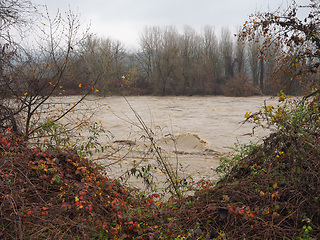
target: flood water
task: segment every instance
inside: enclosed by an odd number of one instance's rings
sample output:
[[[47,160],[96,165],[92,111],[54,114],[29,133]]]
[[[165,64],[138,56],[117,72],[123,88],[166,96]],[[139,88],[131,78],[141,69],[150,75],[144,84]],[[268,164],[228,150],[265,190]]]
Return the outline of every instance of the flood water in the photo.
[[[191,177],[194,181],[203,178],[215,178],[212,170],[217,167],[221,157],[231,157],[235,142],[246,143],[250,141],[257,142],[269,132],[262,129],[255,129],[253,137],[253,124],[240,124],[245,120],[244,116],[246,112],[255,112],[265,105],[277,105],[277,99],[266,96],[259,96],[242,98],[236,97],[210,96],[193,96],[189,97],[183,96],[164,97],[152,96],[133,96],[127,97],[113,96],[102,98],[90,97],[79,107],[91,109],[94,121],[101,122],[106,134],[99,139],[108,144],[114,152],[110,152],[103,158],[99,160],[101,164],[107,167],[108,174],[113,178],[125,175],[126,171],[130,170],[134,164],[141,166],[149,164],[156,164],[155,156],[148,152],[151,143],[146,137],[146,133],[141,128],[141,124],[134,112],[139,115],[150,131],[154,140],[166,161],[172,162],[173,168],[177,168],[179,173],[185,177]],[[130,178],[129,183],[139,185],[137,180]],[[161,174],[159,170],[155,170],[155,175],[161,179]],[[68,101],[72,101],[74,97],[68,97]]]

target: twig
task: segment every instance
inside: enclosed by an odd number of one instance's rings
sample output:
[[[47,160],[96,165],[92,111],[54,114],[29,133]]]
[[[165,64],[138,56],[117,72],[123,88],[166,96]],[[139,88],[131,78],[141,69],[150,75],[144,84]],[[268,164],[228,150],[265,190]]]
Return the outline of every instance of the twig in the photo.
[[[173,176],[174,174],[169,168],[168,164],[166,163],[161,154],[158,147],[157,147],[153,137],[150,131],[145,123],[141,117],[135,110],[126,98],[123,96],[128,105],[132,111],[135,115],[141,125],[143,130],[146,132],[147,136],[151,143],[151,144],[155,151],[158,157],[160,164],[164,169],[164,172],[169,179],[168,179],[171,183],[174,189],[174,192],[177,198],[180,199],[181,199],[181,194],[178,188],[177,180],[177,176]]]
[[[288,215],[280,221],[277,225],[278,226],[286,219],[292,215],[296,212],[297,212],[298,209],[296,210],[290,214]]]
[[[26,179],[34,188],[37,194],[41,201],[47,205],[48,205],[43,199],[32,182],[30,180],[20,169],[16,167],[16,168]]]

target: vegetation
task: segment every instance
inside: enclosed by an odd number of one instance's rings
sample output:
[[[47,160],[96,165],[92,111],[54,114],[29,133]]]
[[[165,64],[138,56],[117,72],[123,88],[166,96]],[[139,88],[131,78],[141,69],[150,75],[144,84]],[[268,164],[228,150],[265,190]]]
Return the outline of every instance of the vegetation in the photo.
[[[118,42],[99,40],[89,34],[79,35],[80,25],[77,16],[71,12],[64,18],[59,14],[53,19],[46,17],[47,23],[40,28],[45,40],[35,52],[22,48],[13,41],[10,35],[0,34],[1,38],[7,41],[2,47],[1,64],[1,88],[0,111],[0,237],[4,239],[320,239],[320,190],[319,186],[320,120],[320,92],[316,88],[318,84],[319,50],[319,3],[311,0],[308,7],[312,10],[303,22],[297,19],[298,7],[294,2],[285,13],[261,13],[245,24],[239,36],[240,41],[234,44],[228,31],[224,31],[218,45],[211,28],[206,28],[203,39],[188,27],[182,36],[173,28],[151,28],[146,30],[142,38],[143,51],[132,58],[132,63]],[[261,91],[266,91],[266,83],[273,80],[286,88],[278,93],[279,102],[277,106],[264,106],[256,113],[246,112],[244,122],[253,122],[258,127],[268,128],[273,131],[260,145],[248,144],[239,146],[232,159],[221,159],[220,166],[214,171],[220,175],[219,182],[183,182],[161,155],[151,133],[139,115],[132,109],[151,143],[161,169],[166,175],[171,196],[168,200],[156,192],[146,193],[130,188],[119,181],[107,178],[105,169],[87,158],[94,151],[105,151],[98,141],[101,129],[97,123],[89,124],[89,120],[80,120],[70,127],[58,121],[73,112],[78,103],[98,86],[102,94],[142,89],[158,94],[194,94],[205,93],[198,86],[209,91],[222,91],[224,83],[232,95],[238,95],[238,88],[232,88],[232,82],[249,87],[244,58],[245,51],[249,51],[252,80],[251,87],[258,85]],[[0,11],[4,29],[9,30],[18,23],[25,27],[30,23],[23,18],[34,8],[29,1],[0,1]],[[78,89],[84,89],[78,102],[69,104],[66,110],[54,105],[49,97],[64,95],[63,90],[70,93],[79,93]],[[290,89],[294,92],[312,88],[311,93],[298,102],[293,100],[284,92]],[[81,141],[76,130],[88,126],[91,132],[86,142]],[[143,169],[143,179],[148,180],[148,169]],[[51,113],[47,119],[43,117],[45,113]],[[275,55],[274,46],[280,51]]]
[[[245,23],[239,36],[239,40],[244,42],[249,41],[250,45],[255,45],[255,54],[259,59],[257,63],[260,65],[260,71],[269,75],[268,81],[264,81],[260,77],[260,84],[261,88],[269,86],[270,90],[282,90],[287,92],[296,93],[300,90],[308,92],[312,87],[319,88],[319,75],[317,72],[319,65],[319,50],[320,46],[319,31],[319,20],[320,6],[318,1],[310,0],[310,3],[302,6],[293,1],[285,11],[278,10],[274,12],[258,13],[252,15],[249,20]],[[272,67],[270,72],[270,65]]]
[[[42,114],[53,110],[50,104],[50,97],[74,94],[84,96],[78,101],[70,104],[69,108],[60,109],[50,116],[55,116],[53,121],[57,122],[68,114],[88,94],[96,93],[104,96],[114,94],[148,94],[169,95],[220,94],[231,96],[246,96],[265,93],[274,94],[282,90],[291,94],[301,94],[319,86],[317,70],[319,54],[318,20],[319,4],[313,1],[307,6],[297,6],[294,1],[285,12],[261,13],[253,15],[240,31],[235,40],[228,29],[223,29],[218,38],[212,27],[206,26],[201,34],[187,26],[181,34],[173,27],[168,28],[147,27],[141,36],[141,49],[136,53],[128,53],[120,42],[107,39],[99,39],[87,29],[83,27],[78,15],[70,11],[64,15],[58,12],[55,18],[37,8],[37,14],[30,14],[36,9],[29,0],[19,1],[1,1],[0,10],[3,24],[0,33],[1,42],[0,87],[0,110],[1,114],[0,123],[2,131],[9,127],[28,138],[33,134],[35,127],[42,124]],[[300,9],[310,8],[310,13],[302,21],[297,17]],[[28,33],[38,37],[32,45],[21,40],[28,38]],[[17,34],[11,34],[13,28],[22,34],[17,38]],[[37,31],[31,33],[31,27]]]
[[[214,239],[316,239],[320,238],[319,186],[319,167],[320,139],[318,135],[320,125],[319,112],[320,106],[319,102],[320,96],[315,92],[314,96],[295,103],[283,99],[285,95],[280,95],[281,104],[277,106],[267,106],[258,113],[246,115],[246,121],[254,121],[267,127],[274,126],[277,130],[265,139],[264,143],[258,146],[241,147],[238,155],[229,160],[225,159],[218,170],[222,176],[221,180],[215,184],[211,182],[188,183],[189,188],[194,194],[189,196],[180,194],[178,198],[163,199],[156,193],[146,195],[124,186],[120,182],[106,178],[103,174],[103,169],[96,164],[69,151],[54,150],[42,151],[37,148],[29,147],[25,141],[8,130],[5,135],[1,135],[1,165],[0,172],[1,188],[0,221],[1,227],[0,234],[3,239]]]
[[[0,86],[0,130],[3,131],[9,126],[15,132],[22,135],[27,139],[36,131],[39,126],[47,120],[43,115],[51,112],[50,121],[56,122],[64,117],[73,110],[90,91],[95,90],[94,87],[97,78],[85,83],[79,82],[72,82],[73,88],[81,89],[82,85],[86,88],[82,95],[77,102],[70,103],[66,109],[57,109],[50,103],[51,97],[58,96],[62,96],[65,91],[63,87],[64,84],[69,85],[70,90],[69,72],[70,64],[76,54],[79,45],[87,36],[87,31],[82,31],[79,16],[70,11],[63,17],[59,12],[53,19],[48,13],[40,14],[30,1],[25,0],[21,1],[11,0],[0,2],[0,13],[3,24],[0,34],[1,45]],[[29,37],[30,27],[38,31],[32,32],[37,38],[37,44],[31,47],[21,40],[16,38],[17,34],[12,34],[12,28],[18,28],[20,34],[19,38],[24,39]],[[32,17],[41,19],[35,22],[29,20],[30,12],[33,12]],[[19,22],[24,25],[18,25]]]

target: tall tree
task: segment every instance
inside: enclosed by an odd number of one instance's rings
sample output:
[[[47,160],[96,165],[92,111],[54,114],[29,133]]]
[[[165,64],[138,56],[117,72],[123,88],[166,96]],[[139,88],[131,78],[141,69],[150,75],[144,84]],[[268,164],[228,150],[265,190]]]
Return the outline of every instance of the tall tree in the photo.
[[[73,74],[78,76],[79,80],[85,76],[88,78],[84,81],[91,81],[94,79],[98,79],[97,83],[97,87],[102,95],[112,94],[115,91],[119,91],[118,83],[122,77],[125,73],[125,66],[124,62],[125,54],[125,50],[121,42],[108,39],[104,39],[95,37],[94,35],[90,35],[82,44],[81,51],[77,59],[76,64],[73,64]]]
[[[213,88],[216,83],[217,79],[221,78],[223,74],[223,62],[219,47],[219,42],[214,30],[212,26],[205,26],[203,30],[202,37],[202,47],[203,55],[202,66],[206,68],[205,69],[206,75],[210,83],[210,84]],[[218,93],[213,90],[212,93]]]
[[[185,26],[184,31],[180,38],[180,54],[181,64],[180,62],[181,68],[181,84],[182,88],[180,94],[192,94],[197,81],[202,81],[198,78],[199,76],[199,71],[197,71],[197,66],[199,63],[202,54],[200,47],[201,41],[200,37],[196,32],[196,31],[189,26]]]
[[[160,48],[157,49],[156,54],[156,76],[158,80],[156,83],[156,89],[161,95],[165,95],[171,92],[170,85],[174,86],[178,83],[175,82],[176,78],[176,70],[178,65],[179,59],[178,60],[179,55],[179,51],[178,42],[179,36],[175,27],[168,27],[163,30],[162,39],[160,43]]]
[[[155,66],[156,58],[156,54],[158,51],[160,47],[161,35],[161,31],[159,27],[146,27],[143,32],[140,36],[140,42],[141,52],[137,54],[137,59],[139,63],[139,69],[141,72],[144,79],[147,84],[152,83],[154,80]]]
[[[221,30],[221,34],[220,49],[224,67],[224,74],[226,78],[229,78],[234,76],[234,66],[233,47],[233,39],[232,41],[230,30],[226,28],[224,28]]]
[[[235,67],[234,71],[236,71],[236,74],[243,74],[245,70],[245,53],[246,49],[245,48],[245,44],[239,41],[238,40],[234,46],[235,50],[234,49],[235,55],[234,53],[235,57],[234,61]]]
[[[263,56],[268,56],[268,50],[272,50],[276,49],[277,53],[273,58],[275,68],[272,75],[277,84],[288,89],[297,82],[301,82],[301,79],[305,79],[304,83],[299,87],[308,87],[319,86],[319,80],[314,79],[311,81],[306,80],[303,75],[318,72],[320,55],[320,3],[315,0],[310,0],[310,3],[305,5],[298,5],[296,1],[292,1],[287,9],[283,11],[257,13],[251,16],[250,20],[244,24],[240,39],[247,41],[254,41],[257,35],[263,36],[264,42],[260,50]],[[289,76],[284,83],[282,80],[284,75],[284,71]]]

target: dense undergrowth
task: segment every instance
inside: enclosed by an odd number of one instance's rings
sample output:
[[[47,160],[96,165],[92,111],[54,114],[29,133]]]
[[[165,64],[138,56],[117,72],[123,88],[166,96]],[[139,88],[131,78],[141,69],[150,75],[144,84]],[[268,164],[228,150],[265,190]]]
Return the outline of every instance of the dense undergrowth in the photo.
[[[157,194],[147,195],[122,185],[119,181],[108,179],[104,174],[104,170],[95,163],[80,157],[76,153],[57,150],[44,151],[30,146],[20,137],[8,131],[0,136],[0,239],[215,239],[320,239],[320,164],[319,160],[320,146],[319,96],[315,94],[298,102],[290,102],[282,92],[278,97],[281,102],[279,106],[264,106],[259,113],[246,113],[246,121],[252,121],[261,126],[274,128],[274,132],[260,145],[248,145],[232,159],[224,159],[217,170],[221,175],[220,181],[216,183],[203,181],[189,185],[195,195],[160,201]]]

